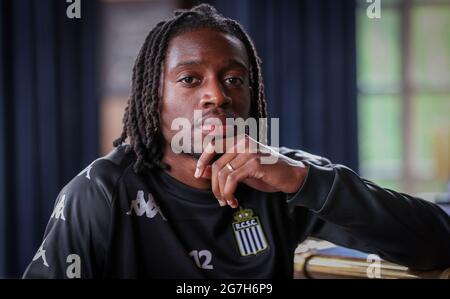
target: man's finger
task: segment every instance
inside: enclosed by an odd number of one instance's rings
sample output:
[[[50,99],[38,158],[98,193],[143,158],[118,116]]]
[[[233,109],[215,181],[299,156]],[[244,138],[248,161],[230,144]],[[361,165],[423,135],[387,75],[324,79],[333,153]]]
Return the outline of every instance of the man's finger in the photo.
[[[206,147],[197,162],[196,168],[194,176],[198,179],[202,174],[204,170],[204,169],[214,157],[217,153],[215,151],[215,147],[213,142],[210,142]]]
[[[222,200],[221,195],[218,178],[218,173],[220,169],[218,169],[217,165],[214,165],[214,163],[211,167],[211,188],[214,195],[217,199],[222,207],[224,205],[227,203]]]
[[[211,141],[205,148],[202,154],[197,162],[196,169],[194,175],[197,178],[201,177],[205,168],[218,153],[219,149],[221,154],[223,151],[223,145],[227,146],[224,155],[226,155],[229,148],[232,148],[235,142],[235,136],[224,139]]]
[[[212,171],[211,169],[211,165],[207,165],[204,170],[201,176],[201,178],[207,179],[211,180]]]
[[[253,170],[249,167],[245,165],[243,165],[243,166],[235,170],[228,174],[227,179],[225,183],[223,194],[223,198],[235,209],[238,205],[238,199],[235,198],[234,194],[236,191],[239,183],[250,177]]]

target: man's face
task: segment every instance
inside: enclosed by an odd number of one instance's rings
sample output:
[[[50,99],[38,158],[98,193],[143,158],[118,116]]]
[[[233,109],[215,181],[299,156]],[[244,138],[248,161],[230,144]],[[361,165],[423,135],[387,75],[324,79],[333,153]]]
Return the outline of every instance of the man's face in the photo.
[[[203,28],[181,34],[171,39],[166,56],[163,69],[161,119],[162,121],[162,132],[168,147],[170,145],[172,138],[179,130],[171,128],[172,121],[177,118],[185,118],[192,124],[191,139],[192,148],[195,141],[203,143],[205,136],[209,134],[218,134],[229,135],[234,133],[225,127],[225,119],[241,117],[245,119],[249,117],[251,100],[251,94],[249,86],[249,61],[245,47],[239,39],[210,28]],[[202,122],[194,122],[194,110],[201,110]],[[217,126],[217,118],[222,123],[224,127]],[[202,136],[201,140],[194,140],[195,135]],[[207,119],[215,118],[215,122],[211,122]]]

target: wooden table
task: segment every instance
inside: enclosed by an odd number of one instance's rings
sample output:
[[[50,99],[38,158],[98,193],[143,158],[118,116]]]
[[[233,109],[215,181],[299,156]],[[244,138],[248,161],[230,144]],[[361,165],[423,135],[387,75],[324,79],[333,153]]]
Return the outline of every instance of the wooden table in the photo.
[[[358,251],[337,246],[328,242],[315,239],[308,239],[299,246],[296,251],[294,263],[294,278],[310,278],[317,279],[329,278],[352,279],[376,278],[383,279],[450,279],[450,268],[441,270],[427,272],[413,271],[405,267],[379,259],[376,255],[372,255]]]

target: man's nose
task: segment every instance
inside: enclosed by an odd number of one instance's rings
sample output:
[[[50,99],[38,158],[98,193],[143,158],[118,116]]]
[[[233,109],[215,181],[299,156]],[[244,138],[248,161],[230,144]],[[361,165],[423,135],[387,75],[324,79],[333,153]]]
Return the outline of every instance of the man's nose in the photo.
[[[231,104],[231,99],[226,93],[221,83],[216,80],[211,80],[205,87],[204,92],[201,99],[200,104],[203,109],[215,107],[225,108]]]

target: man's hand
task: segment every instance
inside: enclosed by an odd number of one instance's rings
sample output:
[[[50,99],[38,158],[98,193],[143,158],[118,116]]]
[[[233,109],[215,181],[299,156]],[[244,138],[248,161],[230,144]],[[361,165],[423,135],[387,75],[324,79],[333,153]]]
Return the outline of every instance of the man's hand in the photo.
[[[197,178],[203,177],[211,180],[212,190],[220,205],[224,206],[227,204],[234,208],[238,207],[238,200],[233,196],[240,182],[244,183],[253,188],[265,192],[273,192],[296,193],[302,185],[307,175],[308,169],[306,165],[302,162],[293,160],[276,152],[269,147],[258,142],[247,135],[242,135],[223,140],[223,145],[213,142],[209,143],[200,157],[197,163],[197,168],[194,176]],[[209,164],[219,152],[225,152],[222,156],[210,165]],[[232,143],[225,150],[218,148],[227,144]],[[274,162],[270,164],[261,163],[270,160]]]

